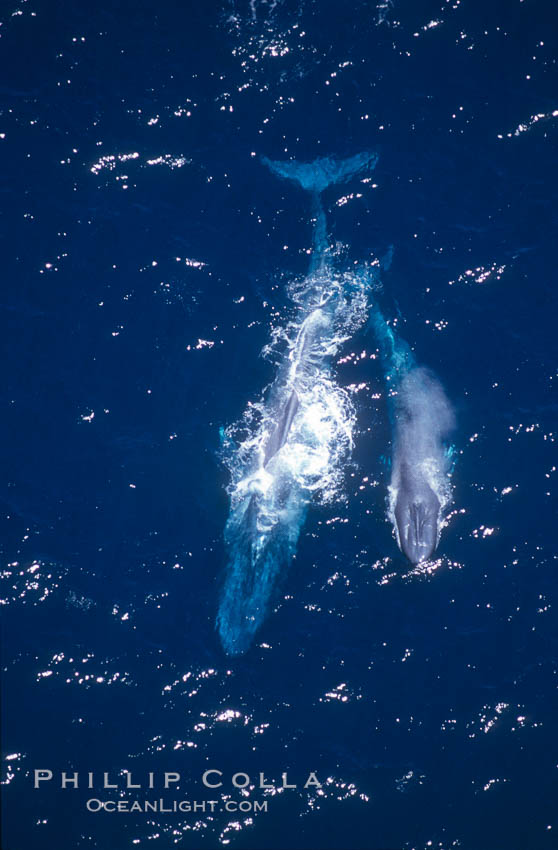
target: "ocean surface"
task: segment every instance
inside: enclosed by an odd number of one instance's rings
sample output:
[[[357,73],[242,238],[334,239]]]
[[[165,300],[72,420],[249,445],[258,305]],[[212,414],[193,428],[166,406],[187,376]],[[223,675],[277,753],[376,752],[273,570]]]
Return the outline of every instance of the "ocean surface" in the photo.
[[[170,848],[260,850],[544,850],[558,847],[558,589],[556,539],[556,272],[558,95],[556,7],[550,0],[300,0],[173,2],[12,0],[0,11],[1,296],[3,373],[0,426],[3,850]],[[222,434],[274,381],[276,364],[260,355],[279,325],[294,315],[288,287],[306,275],[312,240],[312,214],[304,191],[270,173],[261,160],[348,158],[360,152],[378,153],[376,168],[323,192],[329,239],[348,266],[383,258],[382,303],[419,362],[435,371],[453,405],[457,423],[453,499],[435,558],[414,569],[399,552],[386,511],[390,430],[381,365],[368,326],[364,323],[337,354],[332,369],[355,410],[353,445],[334,503],[310,503],[291,567],[250,650],[236,657],[225,655],[215,625],[225,566],[230,473],[222,458]],[[89,812],[90,800],[217,801],[213,812]],[[223,786],[210,791],[200,779],[207,769],[222,771]],[[79,788],[60,788],[62,771],[79,774]],[[36,769],[52,771],[52,779],[32,788]],[[163,788],[163,772],[180,772],[180,782]],[[243,792],[231,784],[239,772],[251,778]],[[123,787],[123,771],[131,771],[137,791]],[[303,787],[313,771],[323,787]],[[260,772],[273,789],[258,789]]]

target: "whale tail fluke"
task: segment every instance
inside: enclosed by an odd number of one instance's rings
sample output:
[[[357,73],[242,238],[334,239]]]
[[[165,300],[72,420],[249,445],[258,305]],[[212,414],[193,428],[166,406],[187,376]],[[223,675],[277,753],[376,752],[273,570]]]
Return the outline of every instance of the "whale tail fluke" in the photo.
[[[314,218],[313,255],[310,265],[310,274],[326,268],[329,249],[325,214],[321,201],[321,193],[329,186],[341,183],[366,169],[372,170],[377,163],[378,155],[374,152],[362,152],[351,157],[339,160],[332,157],[320,157],[309,163],[292,160],[283,161],[271,160],[263,156],[262,161],[275,175],[292,181],[311,194]]]
[[[346,181],[356,174],[366,169],[372,170],[377,163],[378,155],[374,152],[363,152],[345,159],[339,160],[332,157],[321,157],[309,163],[301,162],[295,160],[281,161],[275,161],[263,156],[261,161],[277,176],[294,181],[307,191],[319,194],[325,190],[328,186]]]

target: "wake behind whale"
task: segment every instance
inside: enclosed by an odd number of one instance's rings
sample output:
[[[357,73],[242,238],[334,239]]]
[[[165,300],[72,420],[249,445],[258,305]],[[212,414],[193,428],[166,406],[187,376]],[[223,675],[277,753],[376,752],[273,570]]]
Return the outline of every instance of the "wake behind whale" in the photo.
[[[262,401],[250,404],[241,421],[224,432],[223,459],[230,472],[230,511],[224,532],[227,562],[216,626],[224,649],[230,655],[245,653],[266,616],[280,580],[293,557],[311,499],[325,503],[340,497],[343,465],[350,452],[355,415],[348,393],[335,383],[330,363],[342,344],[366,321],[372,277],[365,266],[349,274],[336,272],[331,262],[325,216],[319,195],[325,188],[375,164],[375,155],[362,154],[344,161],[321,159],[312,164],[264,161],[275,174],[293,180],[311,193],[314,222],[313,247],[307,278],[292,283],[287,290],[297,312],[292,323],[276,329],[276,343],[266,347],[266,353],[276,354],[277,345],[283,348],[278,374]]]

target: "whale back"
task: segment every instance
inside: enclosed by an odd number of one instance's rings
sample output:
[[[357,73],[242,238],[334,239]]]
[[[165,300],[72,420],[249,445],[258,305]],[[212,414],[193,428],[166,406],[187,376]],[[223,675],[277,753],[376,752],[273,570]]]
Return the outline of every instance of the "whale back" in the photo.
[[[266,444],[264,452],[264,465],[265,467],[275,454],[280,450],[287,440],[292,423],[299,407],[299,401],[297,393],[293,389],[279,417],[275,427],[271,433]]]

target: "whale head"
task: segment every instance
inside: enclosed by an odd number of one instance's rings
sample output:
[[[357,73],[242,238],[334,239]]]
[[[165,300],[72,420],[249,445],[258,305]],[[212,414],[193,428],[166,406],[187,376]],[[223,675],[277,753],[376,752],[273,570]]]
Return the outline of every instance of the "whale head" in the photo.
[[[437,547],[439,531],[440,502],[431,487],[424,483],[420,489],[407,489],[403,484],[398,494],[395,509],[395,515],[399,545],[402,551],[413,564],[417,564],[431,557]]]

